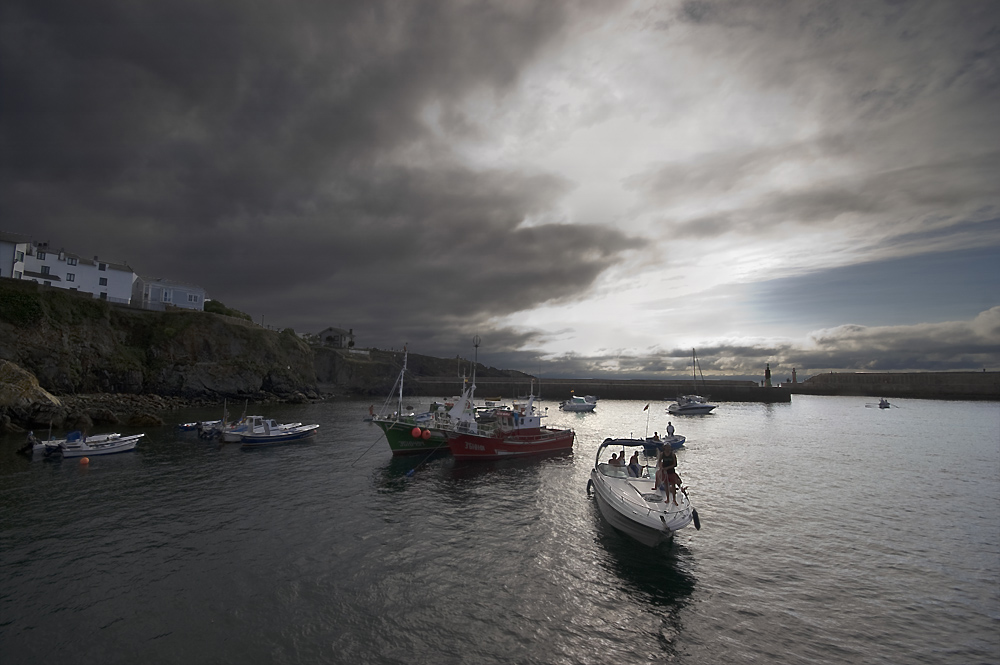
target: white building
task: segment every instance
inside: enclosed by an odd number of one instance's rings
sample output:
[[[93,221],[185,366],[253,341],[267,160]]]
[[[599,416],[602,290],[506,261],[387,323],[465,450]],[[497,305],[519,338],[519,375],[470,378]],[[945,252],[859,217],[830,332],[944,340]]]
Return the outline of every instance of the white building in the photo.
[[[206,290],[198,286],[161,278],[137,277],[132,288],[133,304],[140,304],[145,309],[165,310],[167,306],[172,306],[203,311],[206,297]]]
[[[354,338],[353,329],[346,330],[334,327],[328,327],[316,335],[323,344],[337,348],[352,348],[354,345]]]
[[[92,260],[62,250],[51,252],[47,243],[34,244],[21,235],[1,233],[0,241],[0,276],[31,281],[49,286],[90,293],[97,298],[119,303],[129,303],[132,295],[132,283],[137,277],[129,265],[100,261],[96,255]],[[8,254],[13,252],[8,275]],[[25,241],[16,242],[18,238]]]
[[[23,264],[24,258],[31,243],[29,237],[0,231],[0,277],[14,278],[16,270],[19,278],[24,269]]]

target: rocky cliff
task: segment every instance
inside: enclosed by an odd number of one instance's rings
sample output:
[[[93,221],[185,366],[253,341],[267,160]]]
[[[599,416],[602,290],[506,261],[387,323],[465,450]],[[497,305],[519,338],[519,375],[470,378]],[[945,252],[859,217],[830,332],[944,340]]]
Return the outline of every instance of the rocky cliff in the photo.
[[[74,404],[71,396],[85,394],[141,395],[218,402],[225,398],[260,400],[279,399],[298,401],[319,398],[325,393],[387,396],[402,366],[402,352],[373,350],[349,351],[308,344],[290,329],[280,332],[265,329],[250,322],[212,313],[177,309],[165,312],[137,310],[95,299],[88,295],[18,280],[0,279],[0,361],[8,361],[7,377],[17,377],[18,386],[63,398],[62,412],[70,419],[75,409],[88,417],[113,422],[93,404]],[[467,361],[409,354],[408,370],[411,376],[452,376],[473,370]],[[59,407],[38,407],[35,418],[30,407],[19,402],[15,413],[12,402],[0,410],[23,424],[51,421]],[[521,376],[525,374],[478,366],[479,376]],[[136,400],[120,399],[123,404]]]
[[[279,333],[206,312],[179,310],[156,312],[135,310],[71,292],[15,280],[0,280],[0,359],[8,360],[31,372],[43,388],[56,394],[115,392],[191,397],[210,395],[227,396],[250,396],[315,394],[316,379],[311,348],[290,330]]]

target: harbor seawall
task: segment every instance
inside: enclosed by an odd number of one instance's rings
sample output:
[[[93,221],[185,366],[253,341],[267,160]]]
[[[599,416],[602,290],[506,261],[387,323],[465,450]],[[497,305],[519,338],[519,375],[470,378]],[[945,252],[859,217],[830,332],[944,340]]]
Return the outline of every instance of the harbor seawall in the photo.
[[[792,394],[858,396],[961,400],[1000,400],[1000,372],[918,372],[896,373],[856,373],[832,372],[813,376],[803,382],[789,385]]]
[[[523,378],[491,377],[476,377],[477,396],[510,399],[526,395],[532,390],[544,399],[559,401],[574,396],[593,395],[605,399],[642,400],[672,400],[679,394],[699,394],[714,401],[779,403],[792,401],[788,387],[780,386],[765,388],[752,381],[746,381],[634,380],[588,379],[547,379],[533,383]],[[461,395],[464,382],[459,378],[437,377],[423,377],[407,378],[407,393],[423,396]]]

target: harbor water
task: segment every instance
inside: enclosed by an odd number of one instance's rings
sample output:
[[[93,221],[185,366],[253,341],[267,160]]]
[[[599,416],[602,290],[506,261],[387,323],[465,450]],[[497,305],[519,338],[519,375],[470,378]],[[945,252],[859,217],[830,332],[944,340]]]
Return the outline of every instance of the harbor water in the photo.
[[[888,409],[871,408],[877,398],[796,396],[786,404],[723,403],[709,416],[670,417],[663,402],[600,401],[594,413],[563,413],[550,401],[548,425],[574,427],[577,437],[573,454],[498,462],[459,463],[446,455],[392,459],[381,431],[363,420],[370,402],[346,401],[259,408],[269,418],[322,425],[314,441],[247,451],[166,428],[149,429],[134,453],[92,458],[87,467],[73,460],[32,462],[14,453],[24,436],[0,438],[0,661],[6,664],[311,663],[828,663],[941,664],[1000,663],[1000,403],[898,400]],[[672,542],[650,550],[608,527],[585,489],[595,453],[603,438],[663,434],[669,420],[687,440],[677,467],[702,524],[680,531]],[[214,410],[177,412],[176,421],[219,418]]]

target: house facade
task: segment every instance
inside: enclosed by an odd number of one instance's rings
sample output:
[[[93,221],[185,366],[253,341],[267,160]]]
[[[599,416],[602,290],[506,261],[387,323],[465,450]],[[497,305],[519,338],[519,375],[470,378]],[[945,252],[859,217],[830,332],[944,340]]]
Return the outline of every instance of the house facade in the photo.
[[[24,270],[24,257],[28,252],[28,248],[31,243],[29,237],[0,231],[0,277],[15,278],[15,273],[20,277]]]
[[[320,332],[317,336],[322,344],[338,348],[343,348],[345,349],[354,347],[354,340],[353,329],[346,330],[334,327],[330,327]]]
[[[13,234],[1,233],[0,238],[0,276],[32,281],[48,286],[89,293],[98,298],[113,302],[129,304],[132,296],[132,284],[136,277],[134,271],[126,264],[101,261],[96,255],[92,260],[60,249],[52,252],[47,243],[34,244],[24,237]],[[17,242],[18,237],[24,241]]]
[[[140,304],[145,309],[164,310],[169,306],[203,311],[207,292],[202,287],[172,280],[160,278],[139,277],[135,280],[132,289],[132,297],[135,304]]]

